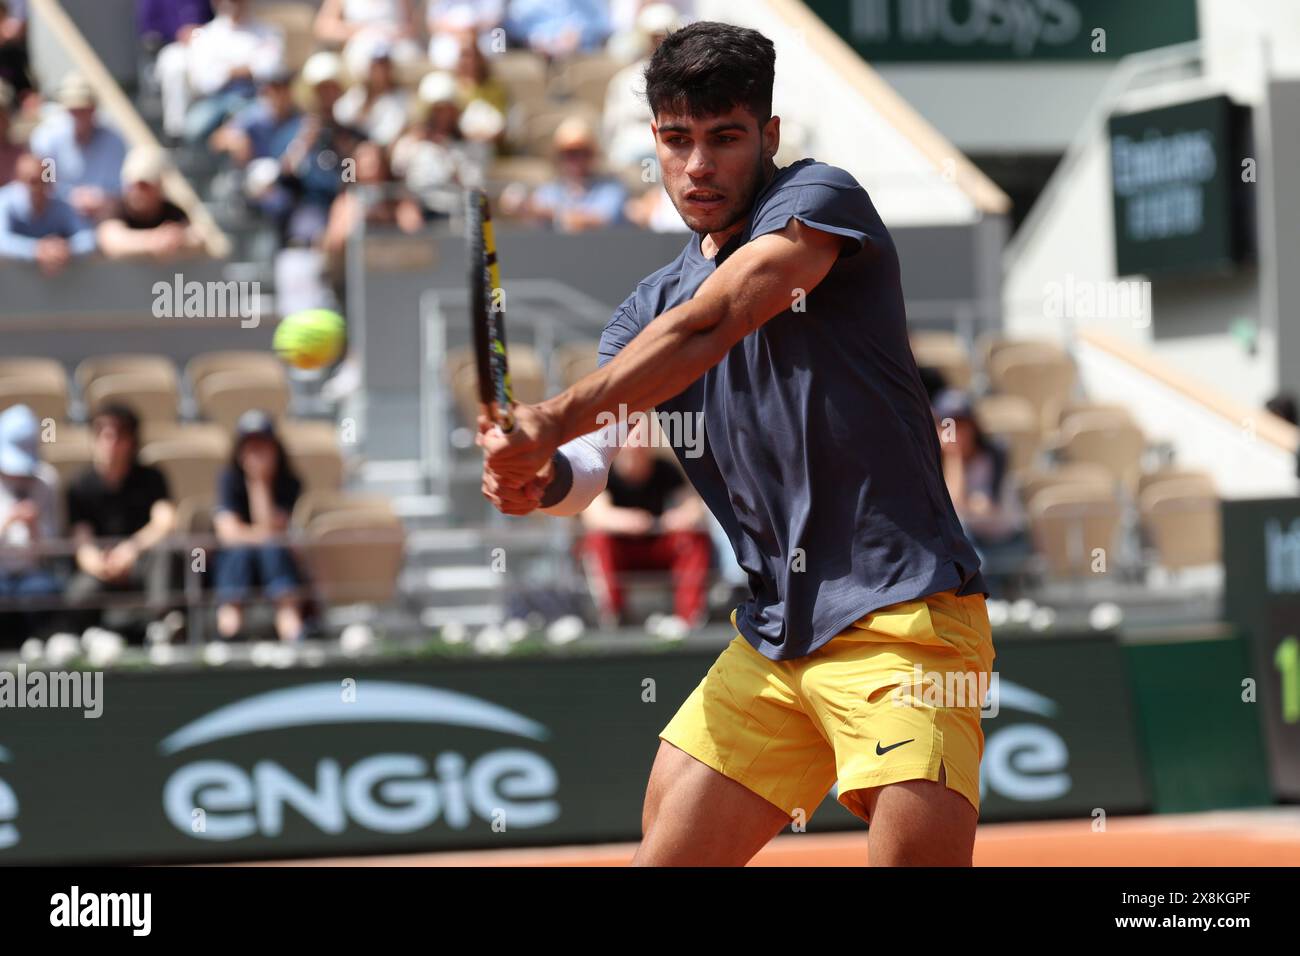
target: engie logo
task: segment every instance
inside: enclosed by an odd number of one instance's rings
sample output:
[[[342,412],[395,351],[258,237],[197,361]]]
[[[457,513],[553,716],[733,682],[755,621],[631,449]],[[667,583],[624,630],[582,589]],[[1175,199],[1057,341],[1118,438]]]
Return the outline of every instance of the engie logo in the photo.
[[[9,848],[19,843],[19,833],[16,825],[19,809],[18,800],[13,790],[4,780],[0,778],[0,851]],[[10,763],[12,759],[11,755],[4,747],[0,745],[0,764]]]
[[[1073,782],[1068,772],[1069,753],[1064,739],[1050,727],[1035,723],[1015,723],[1005,727],[1001,725],[991,733],[986,732],[985,749],[981,767],[981,798],[990,789],[999,795],[1017,801],[1046,801],[1058,799],[1069,793]],[[1002,711],[1013,710],[1052,719],[1059,709],[1055,701],[1004,678],[999,683],[998,703]]]
[[[376,752],[349,763],[327,754],[316,759],[314,780],[302,780],[269,756],[245,766],[221,759],[199,759],[176,768],[164,785],[163,802],[167,818],[177,829],[199,839],[226,841],[257,835],[274,838],[283,832],[286,808],[293,809],[323,833],[340,834],[351,823],[373,832],[397,834],[419,831],[439,821],[454,829],[466,829],[476,816],[494,825],[529,828],[547,825],[559,816],[556,769],[545,757],[525,746],[489,750],[472,759],[453,749],[438,753]],[[464,694],[407,683],[358,681],[353,699],[345,702],[338,683],[323,682],[264,693],[227,705],[178,729],[159,744],[162,755],[171,756],[199,746],[269,730],[369,723],[437,724],[502,733],[532,741],[543,741],[550,735],[544,726],[498,705]]]

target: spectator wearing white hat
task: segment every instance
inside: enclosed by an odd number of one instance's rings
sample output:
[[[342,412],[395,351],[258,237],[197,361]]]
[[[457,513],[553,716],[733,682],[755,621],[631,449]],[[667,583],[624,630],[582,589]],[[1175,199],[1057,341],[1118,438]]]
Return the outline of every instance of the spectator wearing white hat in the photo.
[[[257,82],[270,76],[282,67],[284,59],[284,40],[279,29],[255,19],[251,13],[251,0],[218,0],[214,19],[193,32],[188,48],[188,91],[198,98],[186,109],[183,136],[190,143],[202,143],[228,118],[254,100]]]
[[[304,116],[296,135],[281,157],[279,187],[287,191],[293,202],[282,225],[285,244],[300,247],[313,246],[326,228],[329,208],[343,187],[344,161],[365,138],[362,133],[338,121],[335,109],[343,93],[343,66],[339,55],[326,51],[321,51],[312,55],[303,66],[301,78],[310,87],[313,101],[311,108]]]
[[[548,223],[561,232],[576,232],[607,227],[622,221],[627,191],[621,182],[598,172],[598,149],[594,132],[584,119],[572,115],[559,125],[553,139],[557,176],[520,201],[511,191],[503,194],[501,204],[506,214]]]
[[[0,633],[17,643],[29,636],[48,615],[21,605],[26,602],[48,599],[61,592],[60,581],[47,569],[40,545],[58,538],[57,475],[52,466],[39,460],[39,424],[32,410],[24,405],[15,405],[0,413],[0,599],[9,605]]]
[[[409,95],[396,82],[392,43],[385,39],[372,39],[365,44],[366,61],[364,70],[357,74],[364,77],[341,96],[334,108],[335,120],[365,134],[368,139],[386,147],[392,144],[401,133],[406,124],[409,112]]]
[[[120,193],[120,174],[126,151],[124,141],[116,132],[99,122],[96,111],[96,96],[89,82],[78,73],[69,73],[58,87],[57,98],[63,110],[41,123],[32,133],[30,140],[32,152],[53,161],[54,191],[56,196],[69,202],[80,215],[91,221],[98,221],[111,209]]]
[[[109,258],[119,258],[147,256],[162,260],[202,249],[201,239],[192,228],[185,212],[165,197],[162,185],[165,164],[162,152],[151,146],[138,146],[129,153],[122,169],[122,197],[116,208],[100,225],[97,231],[100,251]]]
[[[644,74],[650,57],[667,35],[681,26],[681,16],[671,4],[653,3],[643,8],[637,18],[637,27],[648,48],[646,56],[623,68],[612,77],[607,88],[602,125],[609,163],[617,167],[635,167],[647,160],[653,160],[656,154],[653,134],[649,131],[653,118],[644,93]]]
[[[395,144],[392,151],[394,172],[417,197],[428,214],[439,217],[453,215],[461,208],[463,188],[481,182],[491,151],[489,145],[490,135],[475,140],[467,137],[462,126],[462,110],[455,78],[449,72],[435,71],[425,76],[418,87],[415,119],[408,130]]]

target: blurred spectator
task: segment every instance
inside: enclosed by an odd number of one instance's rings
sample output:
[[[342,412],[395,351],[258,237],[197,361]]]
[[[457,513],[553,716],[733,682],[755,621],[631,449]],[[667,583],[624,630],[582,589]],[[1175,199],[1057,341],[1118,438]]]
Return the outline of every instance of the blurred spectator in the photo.
[[[229,155],[238,167],[246,167],[255,159],[278,160],[296,136],[302,120],[302,114],[294,101],[292,87],[293,74],[285,68],[267,77],[261,85],[257,101],[247,106],[213,134],[208,143],[212,151]]]
[[[492,76],[489,61],[477,44],[473,36],[466,34],[461,37],[454,65],[454,70],[460,102],[468,104],[481,100],[492,107],[501,115],[503,122],[509,108],[509,98],[506,86]]]
[[[66,76],[59,88],[58,99],[65,110],[41,123],[32,133],[30,139],[31,151],[53,161],[55,195],[69,202],[80,215],[91,221],[97,221],[112,208],[120,192],[120,174],[126,151],[125,143],[119,135],[99,122],[96,113],[96,99],[92,87],[80,74],[72,73]]]
[[[168,601],[170,552],[160,545],[175,529],[176,512],[164,475],[157,468],[139,463],[139,420],[135,413],[125,405],[109,404],[95,410],[91,422],[93,437],[92,463],[67,489],[67,521],[76,546],[76,569],[65,594],[70,627],[79,631],[98,623],[103,610],[96,606],[106,594],[143,593],[148,607],[154,611],[164,608]]]
[[[285,245],[312,246],[324,232],[330,206],[342,187],[343,159],[351,155],[365,136],[335,120],[335,108],[342,94],[342,62],[336,54],[323,51],[312,55],[304,65],[301,78],[311,89],[313,104],[299,124],[294,137],[280,157],[280,178],[267,208],[275,207]]]
[[[54,597],[62,590],[60,582],[45,566],[38,546],[58,538],[57,474],[51,466],[38,459],[38,420],[27,406],[15,405],[0,413],[0,600],[7,602]],[[50,616],[37,611],[14,610],[0,615],[7,620],[0,633],[21,640],[31,635]]]
[[[332,203],[323,243],[326,254],[336,257],[342,254],[349,236],[363,214],[367,224],[382,227],[396,227],[409,234],[420,230],[424,223],[423,211],[418,201],[396,183],[382,147],[372,142],[362,142],[353,156],[356,164],[356,182],[345,189]]]
[[[637,167],[645,160],[654,160],[656,154],[654,137],[650,129],[653,117],[644,94],[644,73],[650,57],[669,33],[682,25],[677,10],[667,3],[654,3],[643,8],[637,19],[637,29],[647,38],[648,50],[645,57],[625,67],[613,76],[608,86],[603,117],[603,129],[609,161],[616,166]]]
[[[393,170],[431,216],[449,216],[457,213],[463,201],[463,188],[480,182],[490,154],[486,143],[467,139],[461,130],[461,113],[455,79],[446,72],[434,72],[423,77],[418,90],[415,122],[392,148]]]
[[[937,395],[933,408],[940,444],[943,472],[954,507],[963,526],[983,556],[991,547],[1018,548],[1023,544],[1027,554],[1027,542],[1021,542],[1025,529],[1025,521],[1014,486],[1007,473],[1007,455],[979,426],[968,398],[963,392],[950,389]]]
[[[506,34],[515,43],[552,58],[563,58],[579,51],[598,51],[610,33],[607,0],[509,0],[505,21]]]
[[[212,19],[213,13],[210,0],[136,0],[136,25],[137,35],[146,48],[156,50],[174,44],[186,45],[194,30]]]
[[[299,595],[303,581],[284,537],[301,488],[268,414],[255,410],[244,413],[237,424],[235,445],[230,463],[219,478],[214,526],[221,549],[215,559],[215,581],[218,633],[227,639],[238,635],[243,626],[243,607],[256,586],[276,605],[275,628],[281,640],[294,640],[302,636],[303,626]]]
[[[675,587],[674,613],[691,627],[700,624],[705,614],[711,546],[704,506],[675,465],[654,452],[649,439],[650,429],[644,422],[630,430],[627,441],[613,462],[605,491],[580,515],[585,532],[579,548],[598,587],[597,601],[604,619],[621,622],[625,606],[623,577],[628,571],[671,571]]]
[[[597,143],[591,127],[582,118],[570,117],[560,124],[553,138],[557,177],[521,200],[516,192],[506,191],[501,198],[503,213],[548,222],[562,232],[576,232],[604,227],[620,222],[628,192],[619,180],[597,173]]]
[[[648,190],[643,195],[628,200],[624,207],[626,218],[635,225],[658,233],[681,232],[690,231],[663,187],[655,186]]]
[[[437,70],[450,70],[454,68],[461,54],[464,39],[469,38],[481,49],[485,46],[492,52],[502,52],[505,48],[503,31],[499,36],[500,44],[491,32],[501,27],[506,0],[428,0],[426,12],[426,25],[430,39],[428,57]]]
[[[68,203],[54,196],[42,162],[30,153],[22,153],[17,162],[14,182],[0,188],[0,257],[36,263],[45,275],[52,276],[62,271],[73,257],[93,253],[96,245],[95,232]]]
[[[418,31],[415,0],[323,0],[314,23],[314,33],[319,42],[334,49],[342,49],[344,61],[353,79],[365,75],[372,46],[381,42],[388,47],[393,61],[405,65],[419,60],[420,52],[416,39]]]
[[[18,157],[24,152],[23,146],[10,140],[10,128],[13,108],[15,104],[13,92],[8,85],[0,80],[0,187],[13,180]]]
[[[392,44],[387,40],[378,40],[368,45],[368,61],[362,79],[341,96],[334,108],[334,116],[337,121],[362,133],[369,139],[386,147],[395,141],[407,124],[409,109],[408,93],[397,84],[392,54]]]
[[[162,185],[164,166],[163,155],[153,146],[140,146],[131,151],[123,165],[122,178],[123,195],[117,206],[97,229],[99,250],[110,259],[144,255],[164,259],[202,249],[202,240],[190,226],[186,213],[164,197]]]
[[[29,66],[26,39],[26,18],[23,0],[0,0],[0,82],[7,84],[14,91],[16,103],[20,103],[25,94],[34,89]]]
[[[187,87],[179,83],[173,94],[178,100],[173,109],[179,104],[183,116],[183,136],[190,143],[202,143],[226,120],[255,99],[257,81],[267,78],[282,67],[284,55],[283,37],[278,29],[254,19],[251,13],[251,0],[216,0],[217,17],[194,32],[187,47]],[[164,100],[164,116],[166,129],[168,108]],[[197,99],[188,104],[190,93]]]

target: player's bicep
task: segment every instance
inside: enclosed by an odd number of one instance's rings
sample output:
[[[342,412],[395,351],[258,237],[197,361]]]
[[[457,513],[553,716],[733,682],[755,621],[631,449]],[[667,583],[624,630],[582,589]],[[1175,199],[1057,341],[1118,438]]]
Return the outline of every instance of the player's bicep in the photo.
[[[792,217],[783,229],[765,234],[745,244],[732,255],[701,286],[695,297],[718,307],[720,319],[738,339],[789,308],[824,279],[840,255],[845,241],[843,237],[813,228]]]

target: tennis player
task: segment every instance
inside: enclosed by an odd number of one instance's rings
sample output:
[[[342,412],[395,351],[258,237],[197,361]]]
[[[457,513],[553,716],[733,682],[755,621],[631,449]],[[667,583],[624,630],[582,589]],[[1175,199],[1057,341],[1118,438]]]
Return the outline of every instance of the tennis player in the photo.
[[[962,533],[942,476],[939,438],[909,345],[897,253],[865,190],[845,171],[807,158],[777,169],[780,119],[770,113],[776,51],[756,30],[700,21],[670,34],[653,56],[644,76],[666,193],[694,234],[680,256],[642,281],[603,330],[599,369],[553,399],[516,408],[516,428],[507,435],[482,418],[477,442],[486,450],[483,493],[504,513],[576,514],[601,491],[618,444],[617,428],[597,429],[621,408],[704,416],[704,452],[677,453],[690,480],[726,531],[752,594],[731,616],[738,633],[665,729],[646,792],[638,865],[742,865],[787,825],[804,823],[833,787],[841,803],[870,824],[868,858],[875,865],[970,865],[978,814],[982,700],[942,698],[950,674],[987,681],[994,655],[978,558]]]

